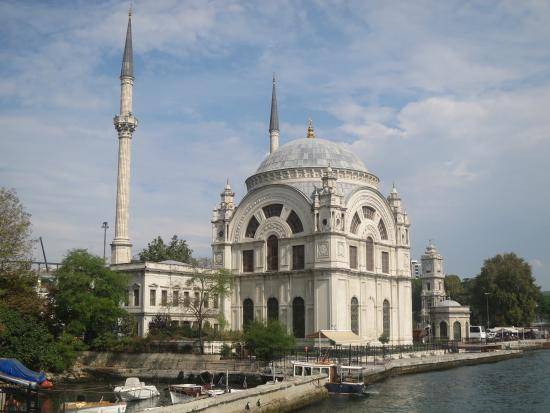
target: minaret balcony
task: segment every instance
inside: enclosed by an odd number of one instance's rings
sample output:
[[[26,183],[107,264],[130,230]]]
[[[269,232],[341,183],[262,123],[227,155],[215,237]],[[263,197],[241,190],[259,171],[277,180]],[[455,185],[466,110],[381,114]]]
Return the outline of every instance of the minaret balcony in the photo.
[[[138,124],[138,120],[131,113],[126,115],[116,115],[113,120],[114,125],[116,129],[119,133],[123,132],[130,133],[134,132]]]

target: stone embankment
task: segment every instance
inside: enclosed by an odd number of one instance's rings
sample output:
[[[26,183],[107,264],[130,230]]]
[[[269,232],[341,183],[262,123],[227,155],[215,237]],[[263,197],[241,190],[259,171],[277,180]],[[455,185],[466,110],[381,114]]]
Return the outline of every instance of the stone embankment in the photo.
[[[501,350],[497,351],[484,353],[453,353],[429,355],[425,355],[421,357],[406,357],[398,359],[393,359],[380,366],[369,366],[365,376],[365,383],[369,384],[394,376],[406,374],[411,374],[446,369],[463,366],[496,362],[511,358],[519,357],[523,354],[521,350]]]
[[[327,379],[325,375],[320,376],[299,377],[274,384],[261,385],[241,392],[225,394],[215,397],[200,399],[185,403],[155,408],[148,410],[155,413],[178,413],[193,412],[216,413],[235,413],[245,411],[263,413],[289,412],[311,404],[328,396],[325,385]]]
[[[143,379],[154,379],[172,381],[183,375],[198,374],[205,371],[214,372],[223,372],[227,370],[231,373],[251,373],[261,371],[258,363],[252,361],[222,360],[216,355],[197,355],[173,353],[144,353],[140,354],[95,352],[85,352],[78,358],[73,376],[78,379],[83,379],[89,376],[105,375],[117,378],[136,377]]]

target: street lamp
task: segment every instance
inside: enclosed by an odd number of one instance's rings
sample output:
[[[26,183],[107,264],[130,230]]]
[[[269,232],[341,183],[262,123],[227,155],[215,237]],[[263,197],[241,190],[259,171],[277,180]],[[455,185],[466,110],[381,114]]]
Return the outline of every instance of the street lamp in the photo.
[[[487,324],[487,329],[488,329],[490,325],[489,320],[489,310],[488,301],[488,297],[490,294],[489,292],[485,292],[484,294],[486,298],[486,306]]]
[[[100,227],[104,229],[104,233],[103,258],[104,262],[106,262],[106,232],[109,227],[107,221],[105,221],[101,224],[103,225]]]

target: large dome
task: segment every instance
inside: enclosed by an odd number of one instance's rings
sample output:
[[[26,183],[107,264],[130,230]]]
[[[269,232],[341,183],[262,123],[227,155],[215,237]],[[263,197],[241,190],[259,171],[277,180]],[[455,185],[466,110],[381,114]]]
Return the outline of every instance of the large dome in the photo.
[[[325,167],[329,165],[336,169],[343,169],[366,172],[368,171],[362,161],[353,153],[337,143],[322,139],[314,138],[304,138],[291,141],[282,146],[267,157],[260,165],[256,173],[260,173],[265,172],[290,168]]]

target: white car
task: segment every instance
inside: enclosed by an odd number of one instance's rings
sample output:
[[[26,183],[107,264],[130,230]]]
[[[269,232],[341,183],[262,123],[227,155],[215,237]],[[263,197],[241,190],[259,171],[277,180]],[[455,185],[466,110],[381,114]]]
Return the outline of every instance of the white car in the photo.
[[[469,332],[469,336],[470,340],[477,341],[484,341],[487,339],[487,335],[483,326],[470,326]]]

